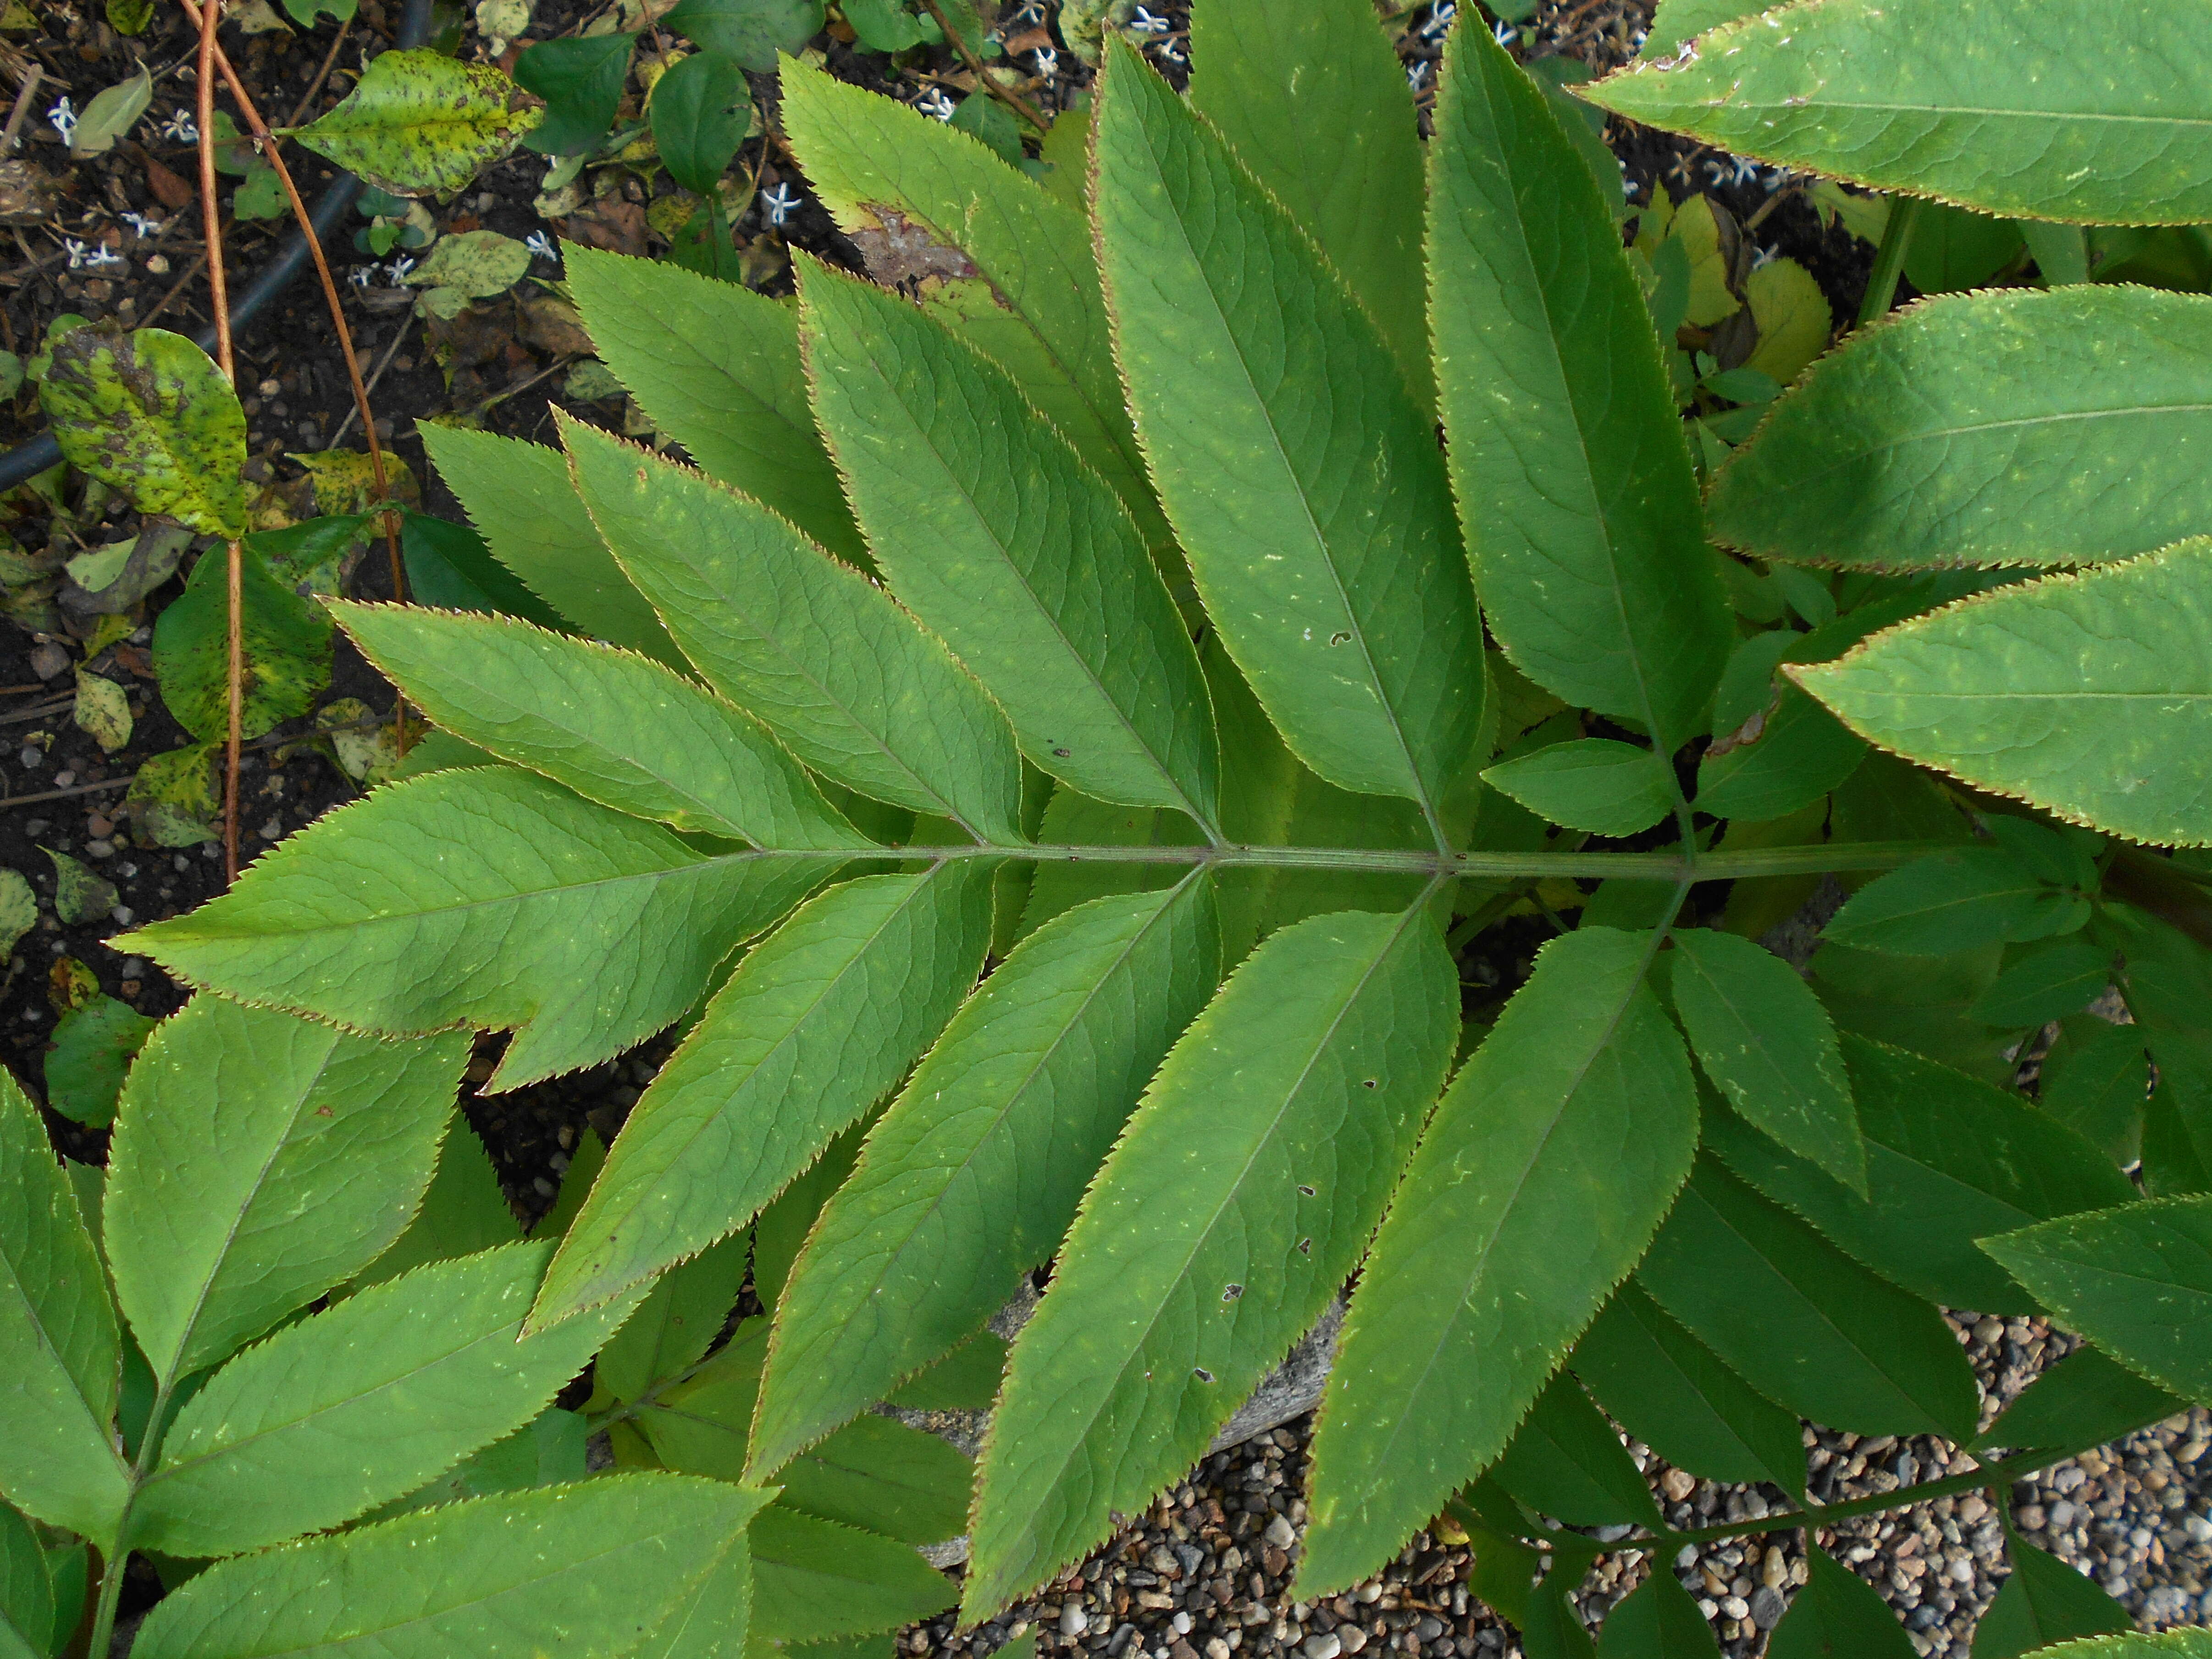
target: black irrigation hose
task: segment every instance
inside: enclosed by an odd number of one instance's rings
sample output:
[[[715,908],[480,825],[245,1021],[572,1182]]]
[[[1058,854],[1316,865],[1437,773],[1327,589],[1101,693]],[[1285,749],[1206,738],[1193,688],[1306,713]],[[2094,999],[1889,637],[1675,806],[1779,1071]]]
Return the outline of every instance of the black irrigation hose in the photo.
[[[275,258],[249,284],[231,308],[233,334],[243,333],[255,315],[293,281],[311,259],[307,237],[296,228]],[[55,465],[62,458],[55,435],[50,430],[0,456],[0,491],[12,489]],[[319,197],[308,216],[318,238],[326,242],[360,191],[363,183],[355,173],[343,173]],[[420,46],[429,33],[434,0],[407,0],[395,40],[396,49]],[[203,349],[212,351],[216,337],[212,325],[194,337]]]

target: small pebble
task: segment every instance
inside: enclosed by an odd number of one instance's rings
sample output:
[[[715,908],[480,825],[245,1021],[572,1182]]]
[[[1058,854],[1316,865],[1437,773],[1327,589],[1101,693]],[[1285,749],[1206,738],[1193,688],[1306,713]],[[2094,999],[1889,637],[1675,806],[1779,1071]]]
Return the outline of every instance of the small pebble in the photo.
[[[35,647],[29,654],[28,662],[32,672],[41,681],[52,680],[68,670],[70,660],[68,652],[57,643],[49,641]]]
[[[1288,1550],[1297,1540],[1297,1534],[1286,1518],[1279,1513],[1270,1520],[1264,1531],[1264,1536],[1268,1543],[1279,1549]]]

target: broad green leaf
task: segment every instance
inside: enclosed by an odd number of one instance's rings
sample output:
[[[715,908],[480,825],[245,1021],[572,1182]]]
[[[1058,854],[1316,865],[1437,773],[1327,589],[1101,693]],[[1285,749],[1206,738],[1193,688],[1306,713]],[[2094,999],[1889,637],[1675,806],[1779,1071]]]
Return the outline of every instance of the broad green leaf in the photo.
[[[1449,43],[1430,156],[1431,318],[1451,474],[1486,620],[1514,664],[1540,685],[1577,703],[1639,722],[1668,753],[1689,738],[1734,641],[1674,400],[1644,298],[1595,181],[1537,87],[1481,28],[1458,28]]]
[[[792,1462],[779,1475],[784,1503],[805,1514],[877,1532],[914,1545],[943,1542],[966,1530],[971,1474],[970,1461],[943,1439],[878,1415],[863,1414]]]
[[[374,1261],[406,1228],[430,1181],[470,1044],[462,1034],[398,1044],[203,994],[157,1029],[124,1091],[111,1152],[104,1239],[119,1303],[156,1377],[167,1382],[215,1363]]]
[[[1973,1443],[1978,1447],[2063,1449],[2121,1439],[2140,1429],[2188,1410],[2188,1403],[2140,1377],[2094,1346],[2083,1345],[2041,1373]]]
[[[1424,905],[1395,916],[1352,912],[1311,919],[1273,934],[1237,971],[1171,1050],[1078,1212],[1045,1301],[1017,1340],[981,1468],[964,1606],[972,1618],[1039,1583],[1109,1532],[1112,1511],[1133,1512],[1197,1458],[1267,1370],[1316,1319],[1358,1256],[1443,1076],[1459,1028],[1455,975]]]
[[[489,64],[465,64],[430,48],[388,51],[375,57],[346,99],[294,135],[302,145],[386,191],[402,196],[457,191],[538,125],[541,112],[526,108],[517,88],[506,74]]]
[[[2033,1301],[1977,1247],[1976,1240],[2056,1216],[2126,1202],[2136,1195],[2132,1184],[2087,1141],[2018,1097],[1902,1049],[1846,1035],[1842,1049],[1866,1143],[1867,1191],[1855,1194],[1807,1162],[1719,1114],[1707,1123],[1706,1143],[1735,1173],[1813,1224],[1837,1245],[1897,1284],[1942,1305],[2003,1314],[2036,1312]]]
[[[916,875],[867,876],[835,886],[812,900],[745,957],[635,1106],[547,1277],[532,1321],[538,1328],[596,1304],[743,1226],[816,1158],[824,1145],[894,1086],[959,1006],[982,966],[991,928],[989,870],[964,860]]]
[[[142,1626],[132,1649],[138,1659],[193,1659],[213,1653],[325,1659],[535,1659],[554,1652],[574,1659],[618,1659],[708,1569],[726,1538],[741,1529],[770,1495],[719,1482],[661,1474],[616,1474],[579,1483],[441,1507],[374,1527],[212,1566],[166,1598]]]
[[[756,720],[650,659],[577,641],[510,619],[332,601],[327,605],[363,653],[429,720],[501,757],[531,768],[607,806],[690,831],[710,833],[777,848],[858,849],[873,845],[834,811],[795,760]]]
[[[325,817],[263,857],[228,892],[197,910],[110,941],[153,957],[181,978],[249,1002],[289,1006],[386,1034],[422,1034],[463,1023],[517,1032],[491,1084],[500,1090],[610,1058],[683,1015],[732,945],[764,929],[836,866],[834,857],[695,853],[665,829],[606,811],[528,772],[493,767],[440,772],[389,787]]]
[[[1588,927],[1545,945],[1533,973],[1452,1085],[1428,1126],[1356,1293],[1324,1400],[1300,1589],[1316,1593],[1354,1582],[1376,1568],[1456,1490],[1498,1456],[1571,1344],[1643,1253],[1689,1169],[1698,1133],[1694,1086],[1681,1039],[1644,981],[1653,942],[1644,935]]]
[[[1979,1401],[1974,1376],[1948,1327],[1936,1310],[1863,1268],[1792,1214],[1765,1200],[1709,1158],[1702,1160],[1637,1273],[1644,1290],[1761,1393],[1802,1416],[1862,1434],[1938,1432],[1956,1439],[1972,1435]]]
[[[1975,1005],[1974,1014],[1988,1024],[2014,1028],[2036,1026],[2079,1013],[2106,991],[2113,977],[2114,958],[2111,948],[2079,935],[2034,943],[2023,951],[2008,951],[2006,968]]]
[[[2212,141],[2202,117],[2212,97],[2212,60],[2191,8],[2157,11],[2129,29],[2112,29],[2069,0],[1826,0],[1786,17],[1753,16],[1707,34],[1669,67],[1644,62],[1598,84],[1586,96],[1626,118],[1687,133],[1717,148],[1880,188],[1936,197],[1997,214],[2106,223],[2185,223],[2212,218]]]
[[[1765,1400],[1661,1309],[1632,1279],[1624,1283],[1577,1343],[1571,1364],[1601,1405],[1626,1428],[1670,1462],[1706,1479],[1741,1483],[1771,1480],[1802,1498],[1806,1482],[1804,1451],[1797,1419]]]
[[[242,737],[252,739],[307,710],[329,682],[332,661],[332,629],[327,616],[272,575],[258,555],[241,548]],[[225,550],[218,545],[204,553],[182,595],[163,610],[154,632],[153,659],[165,703],[179,724],[203,743],[225,739],[228,730],[228,568]]]
[[[1027,757],[1041,769],[1102,800],[1175,809],[1206,825],[1217,818],[1219,763],[1207,690],[1190,637],[1125,507],[1060,435],[1036,416],[1011,378],[899,297],[810,263],[802,274],[803,329],[817,409],[879,567],[899,599],[948,644],[1004,707]]]
[[[1601,1525],[1632,1522],[1656,1530],[1663,1523],[1643,1477],[1613,1430],[1572,1376],[1562,1370],[1540,1394],[1487,1475],[1524,1504],[1540,1513],[1574,1524]]]
[[[1985,286],[2026,252],[2021,228],[2009,219],[1997,218],[1936,202],[1925,202],[1916,218],[1905,258],[1905,276],[1923,296],[1970,290]]]
[[[402,519],[402,541],[408,596],[416,604],[446,610],[497,613],[558,629],[568,626],[556,610],[536,594],[493,555],[484,537],[471,526],[410,511]]]
[[[968,1340],[939,1362],[921,1371],[886,1396],[888,1403],[911,1410],[986,1410],[992,1405],[1002,1380],[1010,1345],[988,1329]]]
[[[594,1382],[622,1401],[635,1401],[657,1386],[681,1375],[699,1361],[720,1334],[738,1298],[749,1262],[750,1239],[740,1236],[727,1238],[664,1273],[594,1362]]]
[[[2059,1659],[2212,1659],[2212,1631],[2179,1629],[2155,1635],[2134,1634],[2088,1639],[2068,1644],[2059,1654]]]
[[[44,1551],[28,1524],[12,1509],[0,1504],[0,1659],[47,1659],[55,1621],[53,1589]]]
[[[477,430],[425,422],[416,427],[427,453],[497,559],[544,602],[588,634],[681,668],[686,665],[653,609],[612,559],[578,496],[560,451]]]
[[[457,1116],[444,1138],[434,1176],[413,1218],[398,1239],[351,1281],[355,1290],[380,1283],[425,1262],[457,1258],[517,1240],[521,1231],[483,1144],[465,1120]]]
[[[1872,742],[1991,791],[2026,800],[2069,821],[2154,844],[2212,845],[2212,776],[2192,762],[2212,738],[2212,538],[2202,537],[2119,565],[1996,590],[1876,635],[1835,663],[1791,668],[1792,678]]]
[[[1768,1638],[1767,1659],[1912,1659],[1917,1651],[1883,1597],[1854,1573],[1818,1547],[1808,1549],[1809,1582],[1796,1593],[1787,1613]]]
[[[1971,1010],[1996,976],[2003,947],[1995,944],[1939,957],[1905,957],[1874,954],[1823,941],[1808,966],[1814,988],[1840,1031],[1851,1032],[1923,1054],[1984,1082],[2008,1086],[2017,1069],[2017,1060],[2003,1058],[2013,1041],[1973,1018]]]
[[[167,514],[204,535],[229,538],[244,534],[247,513],[240,471],[245,464],[246,422],[237,397],[206,351],[184,337],[151,327],[126,332],[110,325],[72,328],[51,347],[51,361],[40,386],[40,402],[68,461],[123,492],[143,514]]]
[[[2131,1614],[2084,1572],[2013,1535],[2007,1540],[2007,1553],[2012,1570],[1996,1598],[1974,1627],[1973,1659],[2012,1659],[2077,1638],[2134,1630]]]
[[[2212,1194],[2148,1200],[2115,1208],[2057,1218],[1983,1242],[1984,1247],[2064,1324],[2089,1339],[2136,1372],[2193,1402],[2212,1400],[2212,1350],[2203,1339],[2212,1319]]]
[[[1060,915],[1024,939],[960,1012],[870,1137],[860,1165],[827,1206],[782,1296],[754,1443],[754,1468],[774,1471],[801,1448],[969,1338],[1004,1304],[1020,1273],[1053,1255],[1081,1196],[1161,1059],[1216,988],[1218,951],[1213,893],[1202,877],[1168,892],[1103,897]]]
[[[2084,1014],[2063,1023],[2059,1036],[2045,1056],[2038,1084],[2038,1107],[2083,1135],[2124,1169],[2140,1157],[2140,1141],[2150,1077],[2143,1033],[2134,1026],[2114,1026]]]
[[[1866,1154],[1832,1022],[1811,990],[1788,964],[1751,941],[1710,928],[1674,933],[1672,988],[1675,1006],[1704,1072],[1746,1121],[1863,1196],[1868,1179]]]
[[[682,0],[662,20],[667,27],[684,34],[705,48],[725,54],[754,73],[769,74],[779,69],[779,54],[795,53],[823,26],[823,0]]]
[[[753,1596],[753,1571],[749,1534],[743,1532],[729,1536],[714,1564],[693,1588],[679,1597],[657,1627],[630,1655],[629,1659],[740,1659],[746,1651]]]
[[[1291,216],[1127,44],[1114,44],[1096,116],[1097,219],[1121,362],[1153,474],[1206,608],[1245,678],[1294,752],[1320,775],[1345,788],[1419,802],[1438,835],[1481,725],[1480,629],[1453,530],[1449,487],[1431,422],[1398,375],[1381,335]]]
[[[735,283],[710,280],[663,260],[628,258],[569,243],[562,248],[568,285],[597,352],[658,428],[678,439],[705,472],[787,518],[822,545],[849,559],[867,555],[813,419],[799,355],[795,309]]]
[[[1631,744],[1607,738],[1581,738],[1550,745],[1490,768],[1481,775],[1485,782],[1550,822],[1608,836],[1630,836],[1662,821],[1674,807],[1677,792],[1667,759]]]
[[[818,70],[793,64],[783,70],[781,118],[809,182],[882,283],[915,289],[925,308],[1008,370],[1030,399],[1125,501],[1150,547],[1164,553],[1173,540],[1146,473],[1115,366],[1089,224],[1081,203],[1054,199],[966,134]],[[1085,118],[1073,114],[1051,130],[1080,138]],[[1083,170],[1086,161],[1079,142],[1064,165]]]
[[[1520,1626],[1522,1644],[1528,1659],[1596,1659],[1596,1650],[1578,1612],[1569,1598],[1566,1580],[1575,1575],[1570,1571],[1547,1575],[1528,1600],[1528,1616]]]
[[[1878,877],[1858,891],[1822,928],[1824,938],[1852,949],[1901,956],[1938,957],[2008,941],[2034,940],[2076,929],[2088,918],[2088,902],[2081,894],[2055,887],[2004,848],[1984,844],[1930,855]]]
[[[1784,685],[1762,728],[1753,737],[1700,758],[1694,802],[1698,811],[1739,822],[1769,821],[1802,809],[1843,784],[1867,754],[1866,743],[1793,685]]]
[[[762,1512],[749,1531],[756,1571],[754,1630],[762,1639],[782,1642],[804,1641],[898,1629],[952,1605],[957,1593],[949,1580],[928,1566],[911,1547],[875,1534],[805,1515],[780,1504]]]
[[[765,722],[806,764],[855,789],[893,804],[951,818],[981,841],[1018,842],[1018,757],[1003,715],[942,646],[860,572],[824,555],[779,516],[707,478],[564,417],[562,426],[580,492],[623,566],[657,606],[683,647],[715,689]]]
[[[590,1430],[582,1414],[550,1407],[513,1434],[476,1452],[424,1486],[372,1512],[369,1520],[380,1520],[464,1499],[528,1490],[583,1479],[588,1472]]]
[[[360,1293],[243,1352],[215,1374],[179,1413],[132,1513],[135,1545],[184,1557],[233,1553],[345,1522],[380,1502],[409,1492],[467,1454],[514,1432],[543,1410],[635,1305],[635,1297],[538,1337],[520,1337],[521,1322],[552,1247],[532,1240],[452,1262],[434,1263]]]
[[[53,1044],[43,1061],[49,1108],[91,1127],[106,1127],[113,1120],[116,1101],[129,1067],[157,1023],[118,999],[103,995],[61,1016],[53,1029]]]
[[[1719,472],[1708,507],[1713,535],[1760,556],[1858,568],[1929,568],[1969,565],[2093,563],[2145,552],[2201,531],[2212,507],[2212,488],[2191,459],[2212,436],[2203,387],[2212,369],[2212,299],[2129,287],[2081,286],[2055,292],[2020,289],[1948,298],[1911,307],[1853,336],[1773,406],[1754,437]]]
[[[126,1504],[128,1476],[112,1437],[121,1374],[121,1342],[101,1264],[59,1158],[52,1152],[44,1124],[10,1074],[0,1077],[0,1411],[9,1427],[0,1437],[0,1486],[9,1501],[43,1521],[103,1541],[110,1539]]]
[[[1672,56],[1687,41],[1707,30],[1766,9],[1761,0],[1657,0],[1650,33],[1639,55],[1645,61]]]
[[[1596,1659],[1696,1659],[1719,1652],[1713,1630],[1667,1563],[1656,1563],[1643,1584],[1608,1612],[1600,1630]]]
[[[1419,134],[1404,70],[1366,0],[1316,0],[1288,9],[1261,0],[1209,0],[1191,12],[1189,100],[1216,128],[1253,174],[1291,211],[1376,322],[1423,405],[1433,405],[1434,385],[1422,299],[1425,288],[1420,240],[1423,204]]]
[[[531,149],[552,156],[581,156],[596,150],[607,137],[619,108],[635,43],[629,33],[619,30],[595,35],[574,35],[523,44],[526,48],[514,64],[516,82],[546,102],[542,118],[521,140]]]

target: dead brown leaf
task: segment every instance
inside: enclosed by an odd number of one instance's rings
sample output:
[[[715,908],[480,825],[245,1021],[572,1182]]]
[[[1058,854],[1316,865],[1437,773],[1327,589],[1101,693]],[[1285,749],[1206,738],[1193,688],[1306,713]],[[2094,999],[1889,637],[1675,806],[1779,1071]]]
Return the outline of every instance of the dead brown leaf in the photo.
[[[562,235],[585,246],[635,257],[645,253],[645,216],[643,208],[617,195],[600,199],[562,222]]]

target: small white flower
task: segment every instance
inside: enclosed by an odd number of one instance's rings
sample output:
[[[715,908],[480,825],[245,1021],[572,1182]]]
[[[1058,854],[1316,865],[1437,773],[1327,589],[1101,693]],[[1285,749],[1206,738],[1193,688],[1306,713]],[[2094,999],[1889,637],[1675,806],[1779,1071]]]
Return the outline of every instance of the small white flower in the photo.
[[[1640,52],[1649,38],[1649,29],[1639,26],[1631,35],[1629,43],[1632,52]]]
[[[190,112],[181,108],[173,113],[161,129],[161,136],[177,143],[197,143],[199,136],[195,119]]]
[[[1425,88],[1428,83],[1432,69],[1431,64],[1426,59],[1417,59],[1407,65],[1407,75],[1409,85],[1417,92]]]
[[[1037,76],[1048,81],[1056,77],[1058,63],[1056,51],[1048,47],[1037,48],[1034,54],[1034,61]]]
[[[1752,269],[1755,270],[1764,267],[1778,257],[1775,249],[1755,246]]]
[[[127,262],[118,253],[102,244],[94,244],[88,249],[85,260],[86,268],[94,270],[125,267]]]
[[[1181,64],[1186,61],[1183,49],[1179,42],[1172,39],[1166,39],[1159,41],[1154,48],[1157,58],[1162,62],[1176,64]]]
[[[65,143],[70,143],[80,117],[69,96],[62,95],[47,112],[47,119]]]
[[[544,230],[534,231],[526,240],[526,246],[534,257],[557,263],[561,257],[556,246]]]
[[[123,222],[130,227],[135,234],[143,239],[150,239],[160,234],[164,228],[166,222],[132,211],[125,211],[119,216]]]
[[[384,268],[392,285],[396,286],[404,283],[405,277],[416,268],[417,262],[412,256],[403,254],[391,260]]]
[[[1741,185],[1757,182],[1759,175],[1759,163],[1740,157],[1735,159],[1730,182]]]
[[[353,286],[365,289],[369,287],[376,267],[372,264],[356,265],[349,273],[349,280]]]
[[[802,199],[787,183],[780,182],[763,193],[760,199],[767,213],[768,222],[771,228],[781,228],[801,204]]]
[[[926,115],[941,121],[950,121],[956,110],[956,106],[942,88],[932,87],[921,96],[915,100],[913,106]]]
[[[1024,3],[1019,6],[1007,20],[1006,27],[1042,26],[1044,17],[1044,7],[1042,0],[1024,0]]]
[[[1145,7],[1140,5],[1136,8],[1127,27],[1130,33],[1143,34],[1165,34],[1170,32],[1172,27],[1170,20],[1153,15]]]
[[[64,237],[63,248],[68,258],[69,268],[73,270],[83,269],[88,251],[86,242],[77,239]]]
[[[1418,34],[1425,40],[1434,41],[1448,32],[1456,16],[1457,7],[1455,0],[1436,0],[1429,17],[1417,28]]]
[[[1518,43],[1519,32],[1516,27],[1510,23],[1501,21],[1493,25],[1492,33],[1494,38],[1501,46],[1510,47]]]

